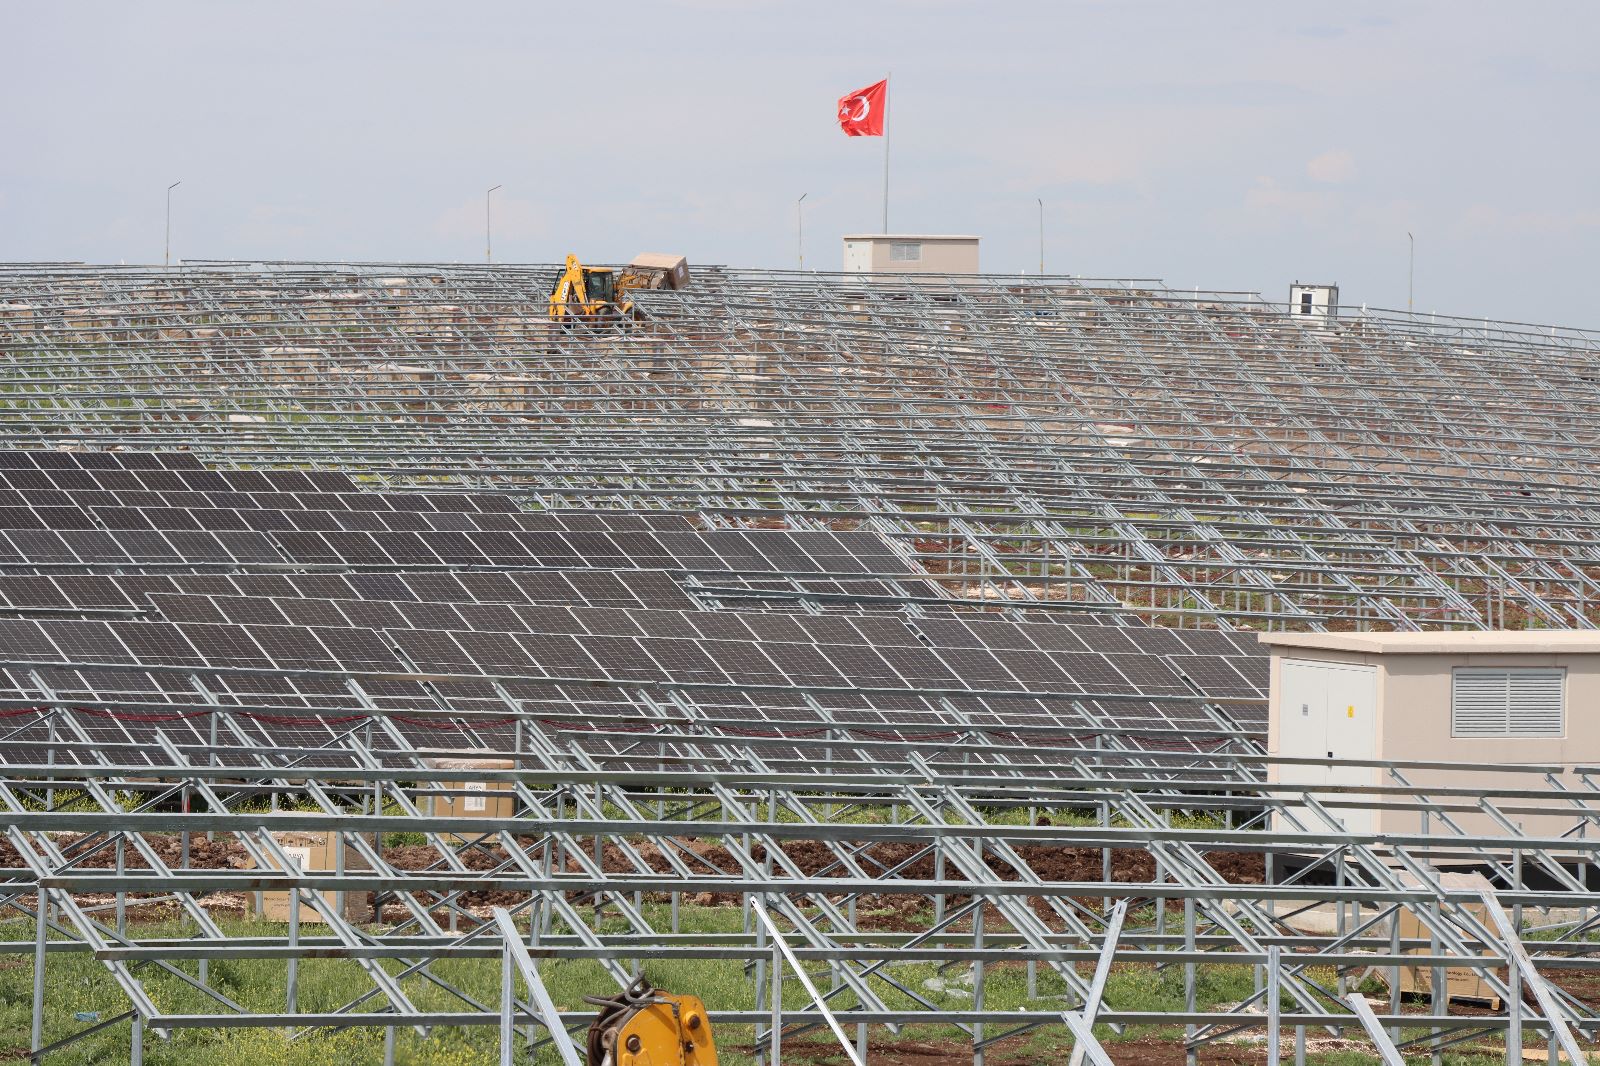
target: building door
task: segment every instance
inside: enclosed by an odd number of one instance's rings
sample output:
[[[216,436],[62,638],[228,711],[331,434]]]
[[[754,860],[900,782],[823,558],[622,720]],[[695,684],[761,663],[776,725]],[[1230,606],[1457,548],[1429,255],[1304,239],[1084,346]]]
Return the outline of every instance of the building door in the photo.
[[[1377,768],[1330,765],[1329,760],[1375,759],[1377,749],[1376,726],[1376,667],[1286,659],[1281,666],[1278,732],[1279,755],[1322,761],[1280,769],[1279,780],[1306,784],[1371,785],[1377,781]],[[1371,810],[1333,810],[1351,832],[1371,832],[1373,825]],[[1353,798],[1330,793],[1326,800]]]

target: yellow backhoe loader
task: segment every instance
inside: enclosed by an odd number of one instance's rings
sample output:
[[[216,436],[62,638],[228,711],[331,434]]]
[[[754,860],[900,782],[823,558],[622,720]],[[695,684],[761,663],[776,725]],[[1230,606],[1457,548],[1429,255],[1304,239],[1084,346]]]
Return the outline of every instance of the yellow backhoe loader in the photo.
[[[566,256],[565,270],[556,280],[550,294],[548,312],[550,319],[570,325],[579,321],[600,323],[620,321],[632,314],[633,303],[628,294],[639,289],[681,289],[687,286],[689,278],[686,259],[681,256],[647,253],[636,257],[625,269],[584,266],[574,254]]]
[[[586,1066],[717,1066],[717,1055],[707,1012],[700,998],[690,995],[677,995],[655,990],[642,975],[624,991],[611,998],[585,997],[586,1002],[602,1007],[588,1032]]]

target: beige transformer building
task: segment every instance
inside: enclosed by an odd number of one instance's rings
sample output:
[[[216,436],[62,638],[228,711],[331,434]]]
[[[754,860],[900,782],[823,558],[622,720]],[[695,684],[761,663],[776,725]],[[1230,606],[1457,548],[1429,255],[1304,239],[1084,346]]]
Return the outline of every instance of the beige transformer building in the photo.
[[[1518,631],[1410,633],[1267,633],[1259,638],[1271,651],[1268,750],[1275,756],[1310,760],[1303,764],[1275,766],[1270,780],[1286,783],[1373,786],[1396,783],[1384,766],[1331,765],[1327,760],[1459,763],[1485,768],[1476,771],[1445,767],[1405,767],[1400,771],[1412,784],[1478,789],[1547,789],[1544,773],[1521,769],[1545,768],[1569,788],[1585,788],[1572,769],[1600,761],[1600,631]],[[1404,834],[1447,832],[1436,818],[1418,810],[1335,809],[1350,832]],[[1550,800],[1495,800],[1496,806],[1547,806],[1553,813],[1521,812],[1512,818],[1528,836],[1560,836],[1576,823]],[[1509,835],[1507,829],[1485,810],[1456,810],[1449,814],[1465,833],[1477,836]],[[1473,806],[1471,797],[1455,797],[1452,802]],[[1313,795],[1338,801],[1338,794]]]
[[[844,236],[843,270],[847,273],[974,274],[979,272],[979,236],[961,235],[858,234]]]

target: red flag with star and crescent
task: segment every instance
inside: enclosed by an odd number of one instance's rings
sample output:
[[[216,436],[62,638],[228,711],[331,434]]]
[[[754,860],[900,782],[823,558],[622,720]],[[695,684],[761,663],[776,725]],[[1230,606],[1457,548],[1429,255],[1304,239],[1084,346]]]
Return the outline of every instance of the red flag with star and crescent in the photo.
[[[849,136],[883,136],[886,111],[887,79],[857,90],[840,98],[838,106],[838,121],[843,132]]]

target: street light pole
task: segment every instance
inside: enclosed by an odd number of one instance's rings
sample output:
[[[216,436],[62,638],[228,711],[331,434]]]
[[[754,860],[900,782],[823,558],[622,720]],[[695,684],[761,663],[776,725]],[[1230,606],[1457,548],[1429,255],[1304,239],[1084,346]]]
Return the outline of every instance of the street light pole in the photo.
[[[486,242],[486,263],[492,263],[492,228],[491,205],[491,196],[493,192],[503,187],[503,185],[498,184],[485,192]]]
[[[804,192],[797,200],[797,251],[798,269],[804,270],[803,242],[803,202],[809,194]]]
[[[1414,236],[1408,231],[1409,256],[1408,263],[1408,315],[1413,313],[1414,301]]]
[[[168,186],[166,192],[165,248],[164,255],[164,267],[170,267],[170,234],[171,200],[172,190],[182,184],[181,180]]]
[[[1039,214],[1039,270],[1041,277],[1045,272],[1044,233],[1044,210],[1042,198],[1036,198],[1038,204]]]

